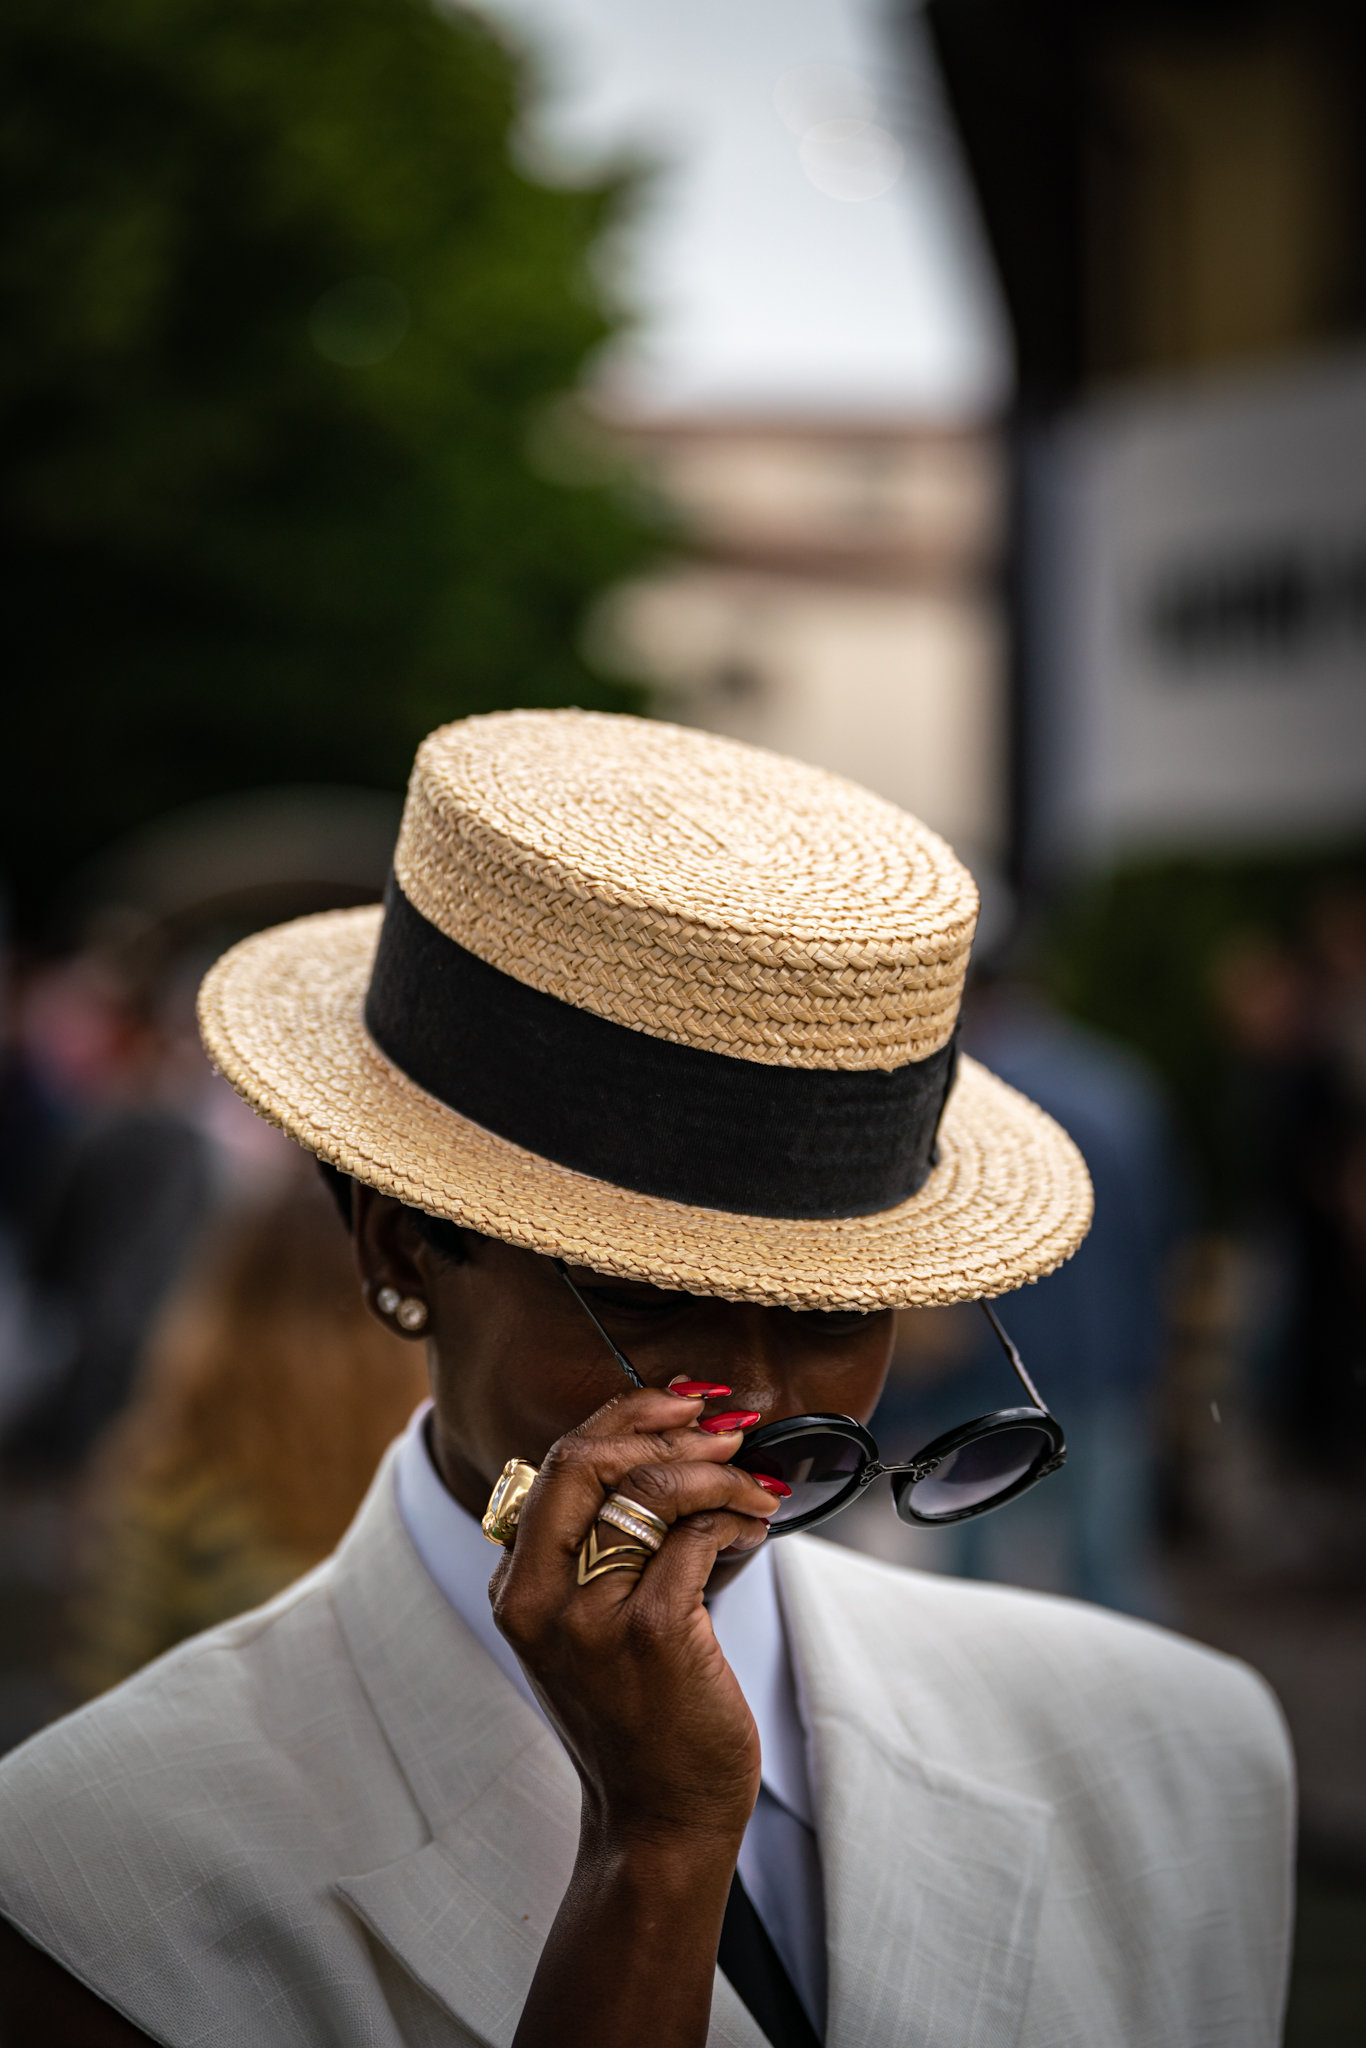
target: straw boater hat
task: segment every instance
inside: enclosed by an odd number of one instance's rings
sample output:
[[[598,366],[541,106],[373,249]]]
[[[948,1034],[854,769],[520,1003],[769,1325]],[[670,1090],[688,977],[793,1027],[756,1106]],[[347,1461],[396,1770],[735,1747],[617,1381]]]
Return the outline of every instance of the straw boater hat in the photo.
[[[433,733],[417,752],[386,905],[307,917],[249,938],[218,961],[201,990],[200,1023],[211,1060],[256,1110],[327,1162],[407,1204],[516,1245],[671,1289],[793,1307],[872,1308],[990,1297],[1051,1271],[1073,1252],[1090,1224],[1090,1180],[1074,1144],[1048,1115],[956,1050],[956,1022],[977,910],[974,882],[946,844],[912,817],[845,780],[749,746],[651,721],[563,710],[473,717]]]

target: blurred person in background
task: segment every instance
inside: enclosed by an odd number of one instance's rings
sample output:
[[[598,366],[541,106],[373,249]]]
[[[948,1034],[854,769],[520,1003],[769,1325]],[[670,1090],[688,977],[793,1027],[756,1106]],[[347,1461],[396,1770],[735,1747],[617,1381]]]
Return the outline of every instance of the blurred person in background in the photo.
[[[26,1058],[16,1025],[15,972],[4,904],[0,900],[0,1442],[13,1416],[22,1411],[30,1397],[43,1349],[34,1318],[25,1260],[25,1229],[32,1187],[39,1181],[56,1140],[60,1116]]]
[[[8,907],[0,894],[0,1230],[11,1244],[19,1244],[30,1209],[33,1188],[40,1182],[64,1124],[63,1112],[35,1065],[22,1030],[23,966],[12,944]],[[3,1426],[4,1396],[0,1394],[0,1430]]]
[[[1253,1414],[1277,1448],[1318,1479],[1350,1479],[1360,1471],[1366,1440],[1366,1277],[1359,1191],[1366,1154],[1366,892],[1356,883],[1329,881],[1312,896],[1290,940],[1252,931],[1231,938],[1215,961],[1210,979],[1215,1007],[1232,1053],[1225,1117],[1228,1141],[1237,1163],[1234,1224],[1248,1256],[1250,1297],[1239,1335],[1239,1372]]]
[[[379,897],[397,825],[393,801],[369,791],[325,787],[244,793],[172,812],[105,848],[71,883],[64,922],[80,935],[76,948],[31,968],[14,1009],[16,1070],[31,1097],[48,1109],[43,1146],[27,1145],[27,1172],[13,1189],[34,1321],[21,1396],[0,1407],[0,1432],[12,1477],[54,1481],[77,1474],[124,1406],[152,1326],[216,1208],[268,1193],[291,1164],[291,1150],[253,1116],[205,1062],[194,1025],[194,994],[204,967],[223,939],[285,916]]]
[[[1305,1131],[1320,1120],[1314,1106],[1322,1076],[1313,1053],[1313,986],[1303,956],[1289,944],[1265,932],[1246,930],[1234,933],[1217,952],[1209,970],[1212,1005],[1228,1059],[1222,1096],[1220,1136],[1229,1161],[1230,1223],[1242,1256],[1238,1325],[1234,1337],[1233,1389],[1256,1424],[1274,1432],[1287,1408],[1287,1361],[1302,1312],[1306,1219],[1300,1155]]]
[[[1311,900],[1306,917],[1306,944],[1316,998],[1316,1032],[1323,1075],[1317,1103],[1318,1117],[1306,1134],[1306,1207],[1312,1219],[1305,1284],[1306,1324],[1293,1371],[1289,1418],[1292,1436],[1312,1466],[1351,1484],[1366,1473],[1366,1229],[1363,1224],[1366,1177],[1366,890],[1359,881],[1328,882]]]
[[[1183,1189],[1167,1107],[1155,1075],[1136,1054],[1061,1014],[1024,979],[1003,971],[982,971],[964,1004],[963,1048],[1050,1112],[1073,1137],[1087,1163],[1096,1196],[1091,1234],[1066,1266],[998,1302],[1002,1321],[1026,1358],[1044,1361],[1069,1438],[1069,1462],[1050,1489],[1036,1489],[1012,1514],[959,1525],[924,1542],[916,1561],[958,1574],[1062,1593],[1151,1619],[1168,1608],[1157,1563],[1158,1420],[1155,1393],[1164,1347],[1164,1272],[1182,1223]],[[920,1312],[905,1330],[876,1426],[912,1450],[939,1433],[947,1413],[989,1412],[1003,1399],[1000,1347],[959,1310]]]
[[[203,1062],[168,1025],[154,984],[140,984],[116,955],[93,948],[34,972],[24,993],[20,1026],[27,1065],[60,1113],[60,1131],[28,1186],[21,1224],[34,1331],[23,1399],[15,1402],[4,1436],[5,1462],[13,1477],[53,1482],[78,1472],[102,1433],[124,1406],[145,1338],[210,1210],[214,1178],[213,1150],[188,1101],[204,1072]]]
[[[271,1198],[257,1201],[224,1223],[155,1336],[133,1400],[100,1461],[93,1518],[98,1563],[82,1602],[73,1674],[84,1693],[103,1691],[183,1639],[265,1601],[328,1554],[345,1531],[385,1450],[428,1391],[423,1356],[368,1315],[356,1289],[351,1254],[329,1199],[311,1171],[296,1171]]]

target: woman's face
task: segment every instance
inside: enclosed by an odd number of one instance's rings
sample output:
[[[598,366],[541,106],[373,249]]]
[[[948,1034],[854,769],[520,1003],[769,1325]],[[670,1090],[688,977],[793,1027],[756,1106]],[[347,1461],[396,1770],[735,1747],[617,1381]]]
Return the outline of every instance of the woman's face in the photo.
[[[466,1231],[464,1259],[447,1258],[416,1236],[410,1215],[387,1197],[356,1187],[356,1244],[368,1303],[386,1284],[426,1300],[435,1403],[434,1448],[445,1483],[469,1513],[481,1515],[502,1465],[512,1456],[540,1464],[551,1445],[627,1386],[607,1346],[548,1258]],[[867,1422],[880,1396],[893,1345],[893,1311],[841,1314],[766,1308],[667,1291],[569,1265],[570,1277],[646,1385],[662,1387],[677,1376],[729,1386],[730,1395],[707,1402],[706,1416],[734,1409],[759,1412],[763,1424],[804,1412],[839,1412]]]

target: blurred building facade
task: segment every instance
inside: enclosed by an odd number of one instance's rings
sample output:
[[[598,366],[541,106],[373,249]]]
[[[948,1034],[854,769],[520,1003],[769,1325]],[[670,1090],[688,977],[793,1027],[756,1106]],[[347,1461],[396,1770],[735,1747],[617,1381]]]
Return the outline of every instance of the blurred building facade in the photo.
[[[1011,636],[1016,868],[1028,884],[1057,880],[1059,815],[1114,763],[1074,763],[1072,788],[1050,787],[1050,759],[1067,737],[1053,685],[1058,666],[1077,654],[1059,643],[1059,610],[1091,602],[1108,574],[1131,614],[1145,601],[1121,537],[1104,560],[1070,561],[1099,516],[1115,530],[1141,522],[1187,546],[1186,582],[1203,577],[1206,615],[1243,607],[1244,645],[1264,626],[1242,705],[1226,699],[1204,723],[1256,718],[1272,811],[1280,756],[1316,724],[1324,746],[1278,825],[1286,846],[1349,830],[1366,812],[1366,791],[1334,785],[1348,752],[1366,749],[1359,693],[1343,680],[1340,707],[1317,701],[1299,723],[1267,713],[1268,690],[1296,691],[1332,638],[1344,673],[1360,668],[1359,606],[1337,588],[1355,585],[1366,434],[1366,369],[1352,357],[1366,327],[1366,17],[1337,0],[930,0],[925,14],[970,168],[1015,336],[1017,384],[1009,446],[1014,510]],[[1197,794],[1147,844],[1248,846],[1257,840],[1252,804],[1234,805],[1202,835]],[[1121,726],[1132,695],[1115,636],[1108,648],[1086,650],[1086,689],[1110,699],[1103,716]],[[1130,852],[1122,834],[1061,849],[1062,865]],[[1184,747],[1210,749],[1202,733],[1183,737],[1169,718],[1160,744],[1175,773]],[[1318,368],[1321,357],[1345,350],[1347,363]],[[1315,819],[1315,775],[1326,799]],[[1173,457],[1158,473],[1164,435]],[[1275,677],[1266,657],[1287,655]]]
[[[1338,0],[928,0],[928,22],[1011,316],[1021,405],[1033,414],[1055,408],[1114,378],[1179,375],[1277,359],[1348,340],[1366,327],[1366,159],[1359,113],[1366,93],[1366,18]]]
[[[600,604],[589,635],[593,658],[649,685],[655,711],[784,751],[855,778],[926,818],[978,867],[1002,854],[1006,719],[996,584],[1002,504],[994,421],[1009,389],[1009,345],[982,235],[924,32],[861,0],[759,0],[740,10],[717,0],[653,14],[626,0],[493,0],[492,17],[534,52],[542,90],[523,122],[522,151],[538,173],[571,180],[611,161],[648,166],[634,209],[602,257],[635,318],[593,367],[587,387],[593,412],[619,439],[674,539],[667,561]]]
[[[1002,502],[997,444],[988,429],[954,431],[902,420],[807,419],[672,420],[633,426],[628,441],[651,484],[669,507],[688,545],[671,564],[616,593],[598,617],[601,651],[652,681],[663,713],[848,774],[925,819],[977,867],[1002,855],[1005,780],[1002,648],[995,584]]]

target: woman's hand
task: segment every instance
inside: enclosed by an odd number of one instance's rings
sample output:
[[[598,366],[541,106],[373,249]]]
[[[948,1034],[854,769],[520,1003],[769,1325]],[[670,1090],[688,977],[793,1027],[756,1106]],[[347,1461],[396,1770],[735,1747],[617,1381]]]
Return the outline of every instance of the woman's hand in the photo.
[[[583,1787],[581,1837],[575,1871],[541,1959],[516,2037],[518,2048],[703,2048],[721,1923],[743,1833],[758,1794],[761,1754],[752,1715],[713,1635],[702,1597],[716,1557],[757,1548],[777,1503],[751,1476],[727,1464],[743,1434],[696,1427],[703,1403],[647,1388],[618,1397],[552,1448],[521,1511],[515,1546],[498,1567],[491,1589],[496,1616],[575,1762]],[[617,1490],[669,1523],[667,1540],[639,1576],[618,1570],[579,1586],[577,1554],[607,1496]],[[602,1524],[601,1541],[625,1540]]]
[[[724,1550],[738,1556],[760,1546],[777,1503],[752,1476],[727,1464],[743,1439],[739,1428],[720,1434],[696,1427],[704,1402],[646,1388],[620,1395],[552,1448],[522,1509],[515,1546],[500,1565],[491,1587],[497,1625],[511,1642],[579,1771],[585,1794],[585,1821],[636,1837],[703,1833],[738,1844],[758,1794],[760,1757],[753,1719],[712,1632],[702,1597],[715,1560]],[[668,1539],[639,1576],[618,1570],[580,1587],[577,1577],[578,1552],[610,1492],[624,1493],[670,1524]],[[605,1544],[629,1540],[605,1524],[597,1532]]]

